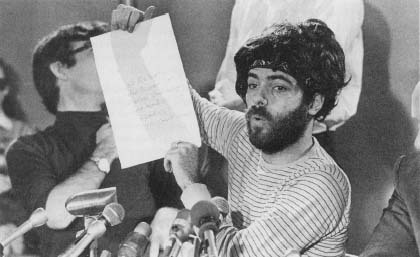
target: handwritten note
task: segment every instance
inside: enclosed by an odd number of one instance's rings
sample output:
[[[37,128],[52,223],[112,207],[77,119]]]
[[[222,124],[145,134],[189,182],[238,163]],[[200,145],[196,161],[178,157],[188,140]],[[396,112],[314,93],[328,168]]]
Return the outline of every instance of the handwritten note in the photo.
[[[164,157],[172,142],[179,141],[186,141],[200,146],[201,142],[197,122],[188,88],[187,81],[168,14],[138,24],[133,33],[122,31],[115,31],[91,38],[97,70],[100,80],[109,114],[118,152],[122,167],[124,168],[158,159]]]

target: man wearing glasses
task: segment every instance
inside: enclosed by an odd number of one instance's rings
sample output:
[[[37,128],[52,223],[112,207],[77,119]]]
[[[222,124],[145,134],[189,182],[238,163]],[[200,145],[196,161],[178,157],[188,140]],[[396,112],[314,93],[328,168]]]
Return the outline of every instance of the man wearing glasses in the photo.
[[[21,138],[10,148],[7,157],[12,184],[23,201],[29,213],[39,207],[45,208],[48,214],[47,226],[43,226],[37,230],[40,240],[40,256],[58,256],[75,238],[76,232],[83,228],[83,220],[73,216],[66,211],[65,204],[67,198],[83,191],[116,186],[119,203],[123,205],[126,213],[123,223],[115,227],[111,227],[99,241],[99,251],[106,249],[116,253],[119,244],[129,232],[131,232],[139,221],[150,221],[159,205],[159,195],[154,194],[149,183],[151,176],[164,176],[162,161],[158,161],[121,170],[111,129],[104,106],[104,99],[96,70],[94,58],[89,38],[107,32],[109,27],[103,22],[86,22],[61,27],[41,40],[35,48],[33,56],[33,77],[36,88],[47,110],[57,117],[53,125],[34,135]],[[165,194],[172,194],[166,185],[154,188],[165,188]]]

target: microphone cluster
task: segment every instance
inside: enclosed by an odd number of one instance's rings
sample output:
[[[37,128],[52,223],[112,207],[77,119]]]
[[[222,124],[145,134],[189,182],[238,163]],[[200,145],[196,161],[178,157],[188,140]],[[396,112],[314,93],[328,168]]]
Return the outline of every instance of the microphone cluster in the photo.
[[[215,241],[215,235],[217,234],[220,223],[220,218],[224,218],[229,212],[229,206],[226,200],[220,197],[216,197],[209,201],[201,201],[196,203],[190,210],[186,209],[180,210],[173,221],[169,233],[169,237],[164,246],[163,252],[158,256],[171,257],[185,256],[185,251],[180,250],[187,245],[191,245],[192,252],[187,253],[188,256],[201,257],[218,257]],[[151,228],[147,223],[141,222],[134,231],[129,234],[120,246],[118,253],[118,257],[139,257],[148,256],[147,250],[150,243],[149,237],[151,234]]]
[[[90,244],[105,233],[107,227],[116,225],[121,223],[124,218],[125,214],[123,207],[117,203],[116,187],[86,191],[72,196],[68,198],[65,204],[66,210],[71,214],[75,216],[94,219],[77,238],[75,243],[64,253],[59,256],[72,257],[79,256],[84,250]],[[46,210],[42,208],[37,208],[30,216],[28,220],[21,225],[9,236],[0,242],[0,257],[2,257],[4,248],[18,238],[32,229],[46,224],[48,217]],[[107,252],[103,252],[103,256],[107,256]]]
[[[217,257],[217,250],[215,242],[215,235],[217,234],[221,218],[225,218],[229,211],[229,206],[226,200],[220,197],[216,197],[209,201],[201,201],[195,204],[190,210],[184,209],[179,211],[171,226],[168,239],[164,247],[162,256],[167,257],[179,257],[184,243],[189,243],[192,247],[194,257]],[[124,208],[116,202],[115,188],[110,190],[96,190],[80,194],[74,196],[66,202],[66,207],[70,213],[76,216],[91,217],[97,214],[102,208],[102,212],[91,222],[86,227],[77,237],[75,241],[60,257],[77,257],[90,245],[103,235],[109,227],[120,224],[124,218],[125,214]],[[140,257],[148,255],[149,237],[152,231],[150,225],[144,222],[140,222],[136,227],[133,232],[129,233],[120,246],[118,253],[118,257]],[[18,227],[14,233],[0,242],[0,257],[3,257],[3,249],[14,240],[34,228],[44,225],[47,221],[47,212],[42,208],[38,208],[31,215],[28,220]],[[107,251],[103,251],[100,257],[108,257],[112,254]]]
[[[192,233],[194,233],[191,221],[190,210],[184,209],[179,211],[171,227],[168,241],[165,246],[163,256],[173,257],[178,256],[181,249],[183,243],[187,241]]]
[[[116,187],[111,187],[109,188],[97,189],[81,192],[71,196],[66,200],[65,207],[70,214],[77,217],[84,217],[85,229],[76,235],[76,240],[61,256],[69,257],[70,256],[79,256],[88,245],[89,247],[89,255],[93,257],[97,257],[97,239],[101,237],[106,231],[107,227],[120,224],[124,218],[125,214],[124,208],[119,204],[117,202],[117,194]],[[105,250],[100,256],[105,256],[109,255]]]
[[[77,257],[95,240],[102,236],[106,231],[107,227],[115,226],[121,223],[125,216],[125,212],[123,208],[120,204],[116,203],[111,203],[106,205],[102,213],[99,218],[89,224],[85,230],[82,234],[84,236],[78,238],[77,243],[71,246],[61,257]]]

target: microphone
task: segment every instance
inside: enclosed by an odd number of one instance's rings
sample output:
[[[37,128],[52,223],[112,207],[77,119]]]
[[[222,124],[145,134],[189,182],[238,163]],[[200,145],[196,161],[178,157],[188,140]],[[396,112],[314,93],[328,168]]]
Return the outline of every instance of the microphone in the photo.
[[[112,257],[112,256],[111,252],[107,251],[108,250],[103,250],[101,253],[100,257]]]
[[[199,227],[199,236],[202,241],[201,245],[203,253],[204,254],[209,257],[217,257],[217,250],[215,240],[215,235],[218,231],[218,229],[220,222],[219,217],[220,213],[216,205],[209,201],[199,201],[192,207],[191,212],[191,216],[193,225]]]
[[[149,237],[152,231],[150,225],[144,222],[140,222],[136,227],[133,232],[129,233],[123,242],[120,246],[118,253],[118,257],[138,257],[145,256],[146,251],[149,243]]]
[[[76,194],[70,197],[66,200],[65,207],[68,212],[74,216],[80,217],[83,216],[95,216],[100,214],[108,204],[117,202],[117,195],[115,186],[114,187],[99,189],[85,191],[81,193]]]
[[[38,208],[30,215],[29,219],[19,226],[16,231],[12,233],[9,237],[0,242],[0,254],[2,254],[2,252],[3,248],[9,244],[17,238],[21,236],[32,229],[43,225],[47,222],[48,218],[47,217],[47,212],[42,208]]]
[[[120,224],[124,218],[125,212],[123,208],[120,204],[116,203],[111,203],[106,205],[102,213],[98,219],[89,224],[83,237],[76,244],[71,247],[61,256],[70,257],[78,257],[91,242],[96,239],[102,236],[106,232],[106,228],[110,226],[114,226]]]
[[[216,196],[212,198],[211,197],[211,201],[218,209],[224,220],[228,214],[229,214],[230,210],[229,204],[227,200],[224,198],[220,196]]]
[[[178,212],[176,217],[173,222],[170,231],[169,238],[165,246],[163,254],[164,257],[177,257],[179,254],[183,243],[189,239],[189,235],[194,233],[191,222],[191,217],[189,209],[183,209]]]

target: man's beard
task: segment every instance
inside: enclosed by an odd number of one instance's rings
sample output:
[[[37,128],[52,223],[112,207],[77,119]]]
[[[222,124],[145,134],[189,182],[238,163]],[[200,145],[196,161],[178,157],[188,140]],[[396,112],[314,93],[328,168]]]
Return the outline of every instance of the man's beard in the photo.
[[[270,154],[278,152],[283,150],[294,143],[303,136],[303,134],[311,118],[311,117],[308,113],[308,107],[302,102],[296,109],[290,112],[283,117],[271,115],[266,109],[266,107],[251,106],[246,113],[247,124],[250,142],[257,148],[262,150],[264,152]],[[263,118],[265,125],[251,127],[251,118],[253,115],[257,115]]]

